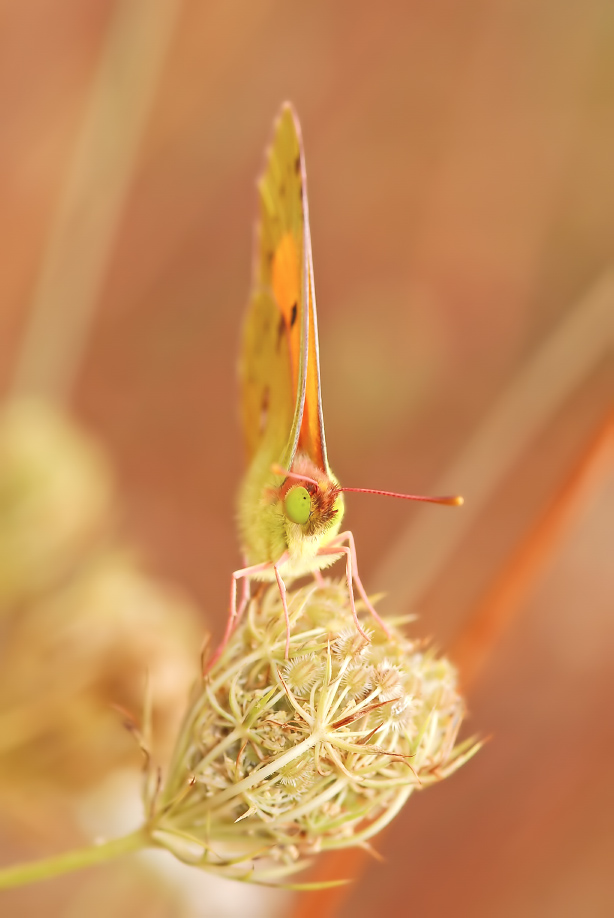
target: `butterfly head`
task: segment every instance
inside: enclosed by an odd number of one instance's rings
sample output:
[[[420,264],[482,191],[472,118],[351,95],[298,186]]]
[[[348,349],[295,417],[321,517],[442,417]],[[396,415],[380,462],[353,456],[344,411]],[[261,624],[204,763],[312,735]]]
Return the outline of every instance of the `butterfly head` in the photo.
[[[334,523],[339,524],[343,515],[343,498],[339,485],[329,474],[318,468],[308,457],[298,455],[279,490],[279,498],[282,502],[284,514],[289,522],[300,526],[305,536],[316,536],[326,533]]]

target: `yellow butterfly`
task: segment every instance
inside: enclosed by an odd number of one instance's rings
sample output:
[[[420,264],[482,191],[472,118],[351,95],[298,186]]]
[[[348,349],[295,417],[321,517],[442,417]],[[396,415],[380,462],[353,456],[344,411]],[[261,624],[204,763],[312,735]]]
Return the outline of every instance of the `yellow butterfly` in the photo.
[[[286,657],[289,653],[290,631],[283,576],[292,578],[321,570],[345,555],[348,588],[356,627],[366,637],[355,611],[353,585],[383,630],[387,630],[369,601],[358,574],[353,533],[340,531],[344,511],[343,490],[372,490],[341,488],[328,463],[321,400],[317,322],[304,155],[299,121],[290,103],[282,106],[265,172],[259,183],[260,212],[251,298],[244,327],[240,364],[242,419],[249,466],[239,494],[238,515],[241,540],[247,566],[232,574],[231,611],[219,656],[248,597],[248,579],[277,579],[286,619]],[[237,610],[236,584],[243,578],[245,587],[241,608]],[[459,503],[459,498],[416,498],[438,502]],[[413,496],[373,491],[377,493],[408,498]]]

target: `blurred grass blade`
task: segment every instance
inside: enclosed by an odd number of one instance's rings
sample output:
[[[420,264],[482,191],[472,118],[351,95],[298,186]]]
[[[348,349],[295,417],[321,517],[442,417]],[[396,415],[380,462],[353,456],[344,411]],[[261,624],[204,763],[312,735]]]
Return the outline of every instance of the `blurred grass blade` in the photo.
[[[78,373],[126,199],[133,176],[142,136],[149,116],[173,31],[181,0],[120,0],[115,6],[76,140],[49,232],[13,382],[13,394],[67,399]]]
[[[434,512],[422,515],[407,527],[372,579],[375,587],[384,585],[389,595],[394,596],[396,608],[407,608],[426,592],[441,574],[448,561],[492,496],[535,437],[611,350],[614,339],[614,272],[608,272],[559,324],[533,356],[528,359],[443,478],[432,486],[434,493],[462,493],[465,499],[463,510],[442,514]]]
[[[550,504],[529,532],[523,538],[516,551],[498,575],[483,600],[477,607],[450,650],[451,657],[458,666],[464,685],[474,681],[493,646],[534,582],[584,506],[590,493],[614,468],[614,416],[610,414]]]

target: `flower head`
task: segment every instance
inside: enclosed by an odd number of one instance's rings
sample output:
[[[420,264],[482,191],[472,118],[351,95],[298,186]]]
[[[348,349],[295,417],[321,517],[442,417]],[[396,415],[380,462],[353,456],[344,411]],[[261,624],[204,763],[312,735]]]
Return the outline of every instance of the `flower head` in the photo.
[[[411,793],[450,774],[478,748],[467,743],[454,747],[465,706],[456,690],[454,669],[447,661],[419,651],[390,623],[390,638],[380,629],[373,632],[371,644],[356,632],[346,586],[327,580],[324,584],[287,593],[291,621],[290,660],[285,660],[285,626],[278,590],[272,587],[252,600],[245,617],[201,685],[183,725],[168,775],[159,790],[150,789],[147,799],[152,837],[183,859],[227,876],[263,882],[276,882],[305,865],[307,856],[317,851],[365,843],[391,820]],[[326,608],[334,610],[328,621],[322,613]]]

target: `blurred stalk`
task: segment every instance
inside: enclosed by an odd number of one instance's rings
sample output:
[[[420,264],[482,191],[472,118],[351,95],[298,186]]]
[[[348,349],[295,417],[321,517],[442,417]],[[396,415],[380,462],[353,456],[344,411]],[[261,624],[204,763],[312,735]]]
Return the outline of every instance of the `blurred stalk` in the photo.
[[[129,835],[103,843],[68,852],[31,863],[11,866],[0,870],[0,890],[31,884],[42,880],[49,879],[93,865],[103,863],[124,854],[151,846],[151,840],[146,831],[140,829]]]
[[[432,485],[432,493],[461,493],[466,500],[462,510],[441,514],[435,512],[423,515],[408,525],[372,578],[374,587],[381,583],[400,609],[413,606],[440,577],[449,560],[489,501],[501,486],[506,476],[527,450],[531,442],[595,368],[611,352],[614,342],[614,271],[604,275],[559,324],[536,352],[516,374],[507,389],[484,419],[457,459],[439,481]]]
[[[525,534],[513,555],[498,574],[485,596],[475,609],[450,650],[450,656],[459,668],[464,688],[476,679],[490,651],[517,610],[521,607],[523,600],[584,507],[590,495],[614,468],[614,413],[607,417],[552,501],[529,532]]]
[[[48,237],[14,377],[12,395],[40,396],[64,401],[68,399],[83,358],[128,193],[135,171],[141,140],[147,123],[182,0],[118,0],[111,18],[81,122]]]

